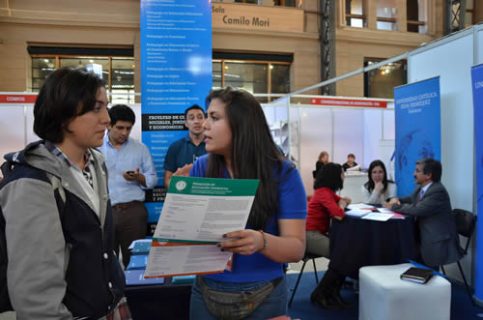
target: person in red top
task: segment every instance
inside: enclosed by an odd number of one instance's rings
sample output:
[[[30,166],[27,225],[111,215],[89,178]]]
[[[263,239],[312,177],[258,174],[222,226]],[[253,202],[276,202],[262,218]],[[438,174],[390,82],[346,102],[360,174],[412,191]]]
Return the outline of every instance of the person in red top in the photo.
[[[344,218],[344,209],[351,202],[351,198],[341,197],[335,193],[343,187],[344,173],[341,165],[333,163],[328,163],[318,171],[314,185],[315,191],[312,198],[309,203],[306,224],[306,251],[309,253],[329,258],[329,234],[330,219],[332,218],[340,220]],[[329,268],[321,281],[315,290],[311,293],[311,301],[327,309],[338,309],[347,305],[340,296],[340,291],[344,278],[343,276],[339,276],[335,271]]]

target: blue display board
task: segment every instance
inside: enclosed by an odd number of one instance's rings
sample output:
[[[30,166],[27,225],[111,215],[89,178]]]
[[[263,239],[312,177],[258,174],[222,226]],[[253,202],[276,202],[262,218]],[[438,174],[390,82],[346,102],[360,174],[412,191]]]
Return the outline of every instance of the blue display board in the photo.
[[[479,65],[472,68],[472,77],[473,99],[474,109],[475,153],[477,208],[477,214],[480,215],[483,211],[483,127],[480,122],[482,121],[483,117],[483,65]],[[478,301],[483,302],[483,272],[482,268],[483,264],[483,220],[478,218],[475,232],[476,236],[475,264],[475,279],[474,283],[475,291],[475,297]]]
[[[184,110],[195,103],[205,108],[204,101],[212,86],[212,32],[211,1],[187,0],[141,0],[140,21],[141,39],[141,82],[142,140],[150,149],[156,169],[160,187],[156,188],[146,196],[147,206],[149,214],[148,221],[153,224],[158,220],[164,198],[164,188],[162,188],[164,175],[163,165],[166,152],[171,143],[187,134],[184,124]]]
[[[394,88],[395,106],[396,136],[396,153],[395,160],[396,182],[399,196],[406,196],[413,192],[415,187],[414,174],[414,170],[416,161],[423,158],[431,158],[440,160],[441,156],[440,90],[439,77],[435,77],[422,81]]]

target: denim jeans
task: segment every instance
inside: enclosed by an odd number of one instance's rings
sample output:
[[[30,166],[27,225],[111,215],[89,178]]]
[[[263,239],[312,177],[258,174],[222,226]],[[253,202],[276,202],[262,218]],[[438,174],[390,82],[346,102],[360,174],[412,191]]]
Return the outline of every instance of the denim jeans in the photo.
[[[287,314],[287,308],[288,294],[285,276],[280,283],[279,283],[265,300],[247,319],[266,319]],[[210,313],[206,306],[196,280],[192,288],[190,306],[190,319],[195,320],[201,320],[218,319]],[[231,292],[248,291],[256,289],[267,283],[267,282],[232,283],[220,282],[204,278],[204,282],[212,289],[222,291]]]

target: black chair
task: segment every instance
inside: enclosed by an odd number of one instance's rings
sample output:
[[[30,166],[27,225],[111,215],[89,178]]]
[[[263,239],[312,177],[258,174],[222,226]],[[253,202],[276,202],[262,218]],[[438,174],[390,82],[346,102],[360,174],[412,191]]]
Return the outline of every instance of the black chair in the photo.
[[[292,290],[292,294],[287,307],[291,307],[291,305],[298,287],[305,267],[307,262],[311,260],[312,260],[313,265],[316,284],[317,285],[319,281],[317,271],[315,260],[317,258],[319,258],[323,256],[313,254],[306,252],[305,255],[302,260],[303,262],[300,272],[298,276],[294,287]]]
[[[459,270],[463,280],[469,297],[473,305],[475,305],[471,290],[469,286],[463,271],[460,261],[467,254],[476,223],[476,216],[471,212],[461,209],[453,209],[453,216],[458,234],[467,238],[462,254],[458,261],[456,261]],[[446,274],[443,266],[440,267],[445,275]]]

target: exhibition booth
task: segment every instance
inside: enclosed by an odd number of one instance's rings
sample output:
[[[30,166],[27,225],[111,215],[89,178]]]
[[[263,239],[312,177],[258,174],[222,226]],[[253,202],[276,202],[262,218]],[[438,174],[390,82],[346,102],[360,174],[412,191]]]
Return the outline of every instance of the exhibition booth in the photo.
[[[473,100],[473,88],[477,89],[472,82],[472,67],[483,63],[483,25],[480,24],[428,44],[407,54],[408,72],[408,83],[413,83],[439,76],[440,95],[441,129],[441,161],[443,165],[443,171],[442,182],[446,187],[450,196],[452,207],[464,209],[479,215],[483,205],[481,196],[483,185],[481,185],[482,163],[477,156],[476,151],[483,142],[483,136],[476,134],[480,119],[474,116],[475,112],[483,107],[482,101],[477,99]],[[475,299],[478,304],[483,304],[483,225],[480,219],[475,230],[476,240],[470,248],[470,252],[462,261],[464,271],[467,277],[471,279],[475,290]],[[453,264],[454,269],[450,270],[450,277],[458,279],[462,279]]]
[[[483,106],[483,96],[479,91],[483,86],[482,68],[483,60],[483,24],[479,24],[430,43],[424,44],[419,48],[384,61],[371,67],[365,67],[295,92],[297,94],[324,86],[368,71],[388,63],[405,59],[407,63],[407,87],[432,80],[437,83],[436,92],[429,91],[418,96],[403,96],[399,102],[396,96],[394,117],[395,131],[395,156],[404,149],[421,158],[425,155],[424,146],[417,144],[422,141],[408,136],[406,140],[398,140],[397,131],[407,124],[402,122],[397,112],[410,109],[414,111],[427,102],[420,99],[436,97],[438,113],[421,123],[422,128],[437,123],[439,133],[437,138],[438,148],[436,156],[441,160],[443,167],[442,183],[446,186],[451,199],[452,207],[466,210],[477,215],[483,211],[483,132],[480,125]],[[475,232],[475,236],[468,253],[462,260],[463,270],[475,290],[474,297],[477,304],[483,305],[483,225],[479,220]],[[454,264],[447,267],[447,272],[451,278],[461,281],[461,277]],[[413,109],[411,103],[405,105],[404,101],[413,101],[417,107]],[[395,168],[396,181],[398,176],[397,168]],[[411,162],[404,165],[411,166]]]
[[[289,103],[287,99],[262,105],[275,141],[296,164],[301,172],[307,195],[313,194],[313,172],[320,151],[328,151],[331,161],[344,164],[348,153],[356,154],[356,160],[362,169],[368,168],[370,162],[376,159],[382,160],[390,172],[392,155],[394,151],[394,107],[393,100],[319,96],[294,96],[293,99],[308,101],[305,103]],[[33,102],[36,95],[17,93],[0,93],[0,128],[4,141],[0,147],[0,154],[22,149],[28,143],[39,139],[33,132]],[[343,195],[351,197],[356,202],[362,201],[361,185],[367,181],[367,176],[364,170],[347,174]],[[142,140],[141,104],[132,104],[137,120],[130,135],[136,139]]]
[[[289,157],[300,169],[307,193],[312,194],[313,172],[320,151],[328,151],[332,162],[344,163],[348,153],[353,153],[362,168],[367,168],[371,160],[380,159],[385,162],[391,177],[397,176],[392,161],[393,155],[398,148],[396,132],[399,124],[397,114],[398,101],[374,99],[318,96],[303,96],[289,95],[272,103],[264,104],[264,110],[275,140]],[[400,59],[407,59],[408,71],[408,85],[434,78],[438,78],[439,115],[430,121],[440,122],[440,158],[443,165],[442,181],[450,195],[453,208],[461,208],[478,214],[483,208],[481,177],[483,162],[477,156],[483,141],[483,137],[475,134],[479,119],[473,113],[483,106],[483,102],[473,97],[473,88],[478,89],[472,82],[472,67],[483,63],[483,25],[477,25],[403,55]],[[0,124],[2,139],[0,154],[23,148],[26,144],[37,139],[32,131],[34,94],[0,93]],[[483,227],[479,222],[476,232],[476,244],[472,246],[468,255],[463,261],[463,269],[474,285],[476,302],[483,303],[483,272],[481,267],[483,254]],[[360,187],[367,177],[364,173],[348,176],[342,194],[351,196],[355,202],[360,201]],[[135,111],[138,120],[133,129],[132,138],[143,139],[141,104],[130,105]],[[450,278],[459,278],[458,273],[448,267]],[[371,106],[366,103],[382,102],[385,106]],[[299,103],[300,99],[305,99],[306,103]]]

